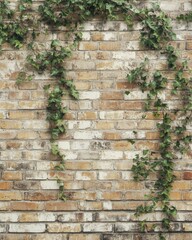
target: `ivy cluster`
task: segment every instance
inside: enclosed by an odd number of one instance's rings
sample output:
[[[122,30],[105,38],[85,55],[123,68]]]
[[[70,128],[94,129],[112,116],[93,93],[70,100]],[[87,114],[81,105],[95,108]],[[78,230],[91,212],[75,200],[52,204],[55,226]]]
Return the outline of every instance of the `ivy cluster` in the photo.
[[[165,103],[158,97],[158,93],[166,89],[168,81],[158,70],[154,73],[151,81],[149,80],[148,65],[149,60],[145,59],[139,66],[131,71],[127,76],[128,81],[132,83],[137,83],[143,92],[147,90],[147,97],[145,105],[145,111],[152,111],[155,117],[163,113],[163,118],[162,122],[157,124],[157,128],[159,129],[160,139],[160,145],[159,150],[160,154],[159,158],[153,159],[151,151],[144,150],[142,156],[136,155],[132,169],[135,181],[140,181],[145,180],[149,177],[151,173],[156,173],[157,179],[154,183],[151,193],[148,197],[149,203],[147,204],[138,206],[136,210],[136,216],[153,212],[156,208],[160,206],[165,216],[162,220],[162,228],[166,230],[170,230],[170,224],[178,212],[175,207],[170,205],[170,194],[175,177],[173,173],[174,167],[174,161],[178,151],[182,154],[186,152],[192,140],[191,136],[187,132],[187,126],[191,121],[191,117],[192,103],[191,99],[192,95],[191,88],[191,79],[189,79],[184,76],[185,70],[187,70],[187,66],[186,62],[181,63],[177,63],[178,59],[178,55],[173,47],[168,44],[163,51],[167,56],[167,60],[168,68],[175,71],[175,77],[172,88],[172,94],[175,95],[181,93],[181,99],[183,99],[183,104],[181,109],[174,109],[173,111],[169,111],[167,103]],[[182,116],[182,121],[180,125],[174,126],[174,119],[171,118],[173,114],[178,118]],[[146,221],[141,221],[141,228],[143,231],[147,231],[147,226]],[[166,238],[160,233],[160,239],[162,240]],[[152,225],[152,229],[155,229],[156,225]]]
[[[175,79],[173,82],[172,94],[181,96],[183,105],[181,109],[174,109],[174,112],[169,110],[168,105],[159,97],[161,92],[166,90],[168,79],[158,71],[155,71],[150,78],[149,69],[149,61],[147,58],[136,68],[131,71],[127,76],[128,81],[137,83],[143,92],[147,91],[147,98],[145,104],[145,111],[153,111],[155,116],[163,115],[162,122],[158,123],[157,127],[160,134],[160,156],[154,160],[150,151],[147,149],[143,151],[143,156],[136,155],[132,169],[133,171],[135,180],[145,180],[149,177],[151,173],[156,173],[157,179],[154,183],[153,189],[149,197],[151,203],[139,206],[136,210],[136,216],[146,213],[153,212],[159,204],[165,216],[162,220],[162,227],[166,230],[170,230],[170,224],[177,212],[174,206],[170,206],[169,202],[170,198],[170,193],[175,177],[173,173],[174,165],[174,159],[178,151],[182,153],[186,151],[188,144],[192,141],[191,137],[187,132],[187,125],[191,120],[192,100],[191,79],[186,78],[184,73],[188,70],[185,62],[180,65],[177,51],[168,42],[176,38],[171,26],[171,20],[156,3],[150,8],[140,6],[140,1],[133,0],[46,0],[40,5],[35,18],[32,8],[33,0],[20,0],[16,11],[10,10],[8,0],[2,0],[0,3],[0,48],[3,43],[8,43],[13,47],[18,49],[27,44],[31,52],[27,58],[27,62],[31,70],[40,74],[48,71],[50,78],[55,79],[53,84],[45,86],[45,90],[48,96],[47,113],[47,119],[50,123],[51,143],[51,152],[60,162],[56,170],[64,170],[64,156],[59,149],[57,142],[60,136],[66,132],[66,125],[64,118],[67,110],[62,101],[64,95],[68,94],[75,99],[79,97],[78,92],[75,87],[72,80],[67,78],[66,71],[64,64],[66,59],[71,56],[73,50],[81,39],[81,32],[83,23],[95,16],[99,16],[106,21],[107,19],[114,20],[123,19],[131,29],[135,21],[142,24],[140,42],[145,48],[155,50],[162,51],[167,57],[167,63],[168,67],[171,71],[175,71]],[[63,47],[58,40],[53,40],[48,50],[41,52],[34,51],[34,43],[39,32],[40,27],[39,22],[43,23],[46,28],[50,28],[53,31],[59,28],[65,27],[72,38],[73,44]],[[18,83],[31,80],[34,77],[23,70],[18,77]],[[59,198],[65,201],[64,188],[63,182],[58,179],[60,186],[60,193]],[[177,17],[180,20],[191,21],[191,13]],[[175,127],[172,117],[173,113],[182,120]],[[146,222],[141,222],[141,229],[146,231],[147,227]],[[160,240],[166,239],[160,233]],[[31,40],[27,42],[29,35]]]

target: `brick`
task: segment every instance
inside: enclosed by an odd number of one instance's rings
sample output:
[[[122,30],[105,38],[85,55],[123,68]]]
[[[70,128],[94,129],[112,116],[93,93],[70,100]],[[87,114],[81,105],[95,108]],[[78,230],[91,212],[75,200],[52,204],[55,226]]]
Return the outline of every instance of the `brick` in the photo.
[[[99,182],[93,181],[85,181],[83,184],[83,188],[86,190],[92,190],[94,191],[96,189],[100,189],[101,191],[104,190],[111,190],[112,188],[112,183],[109,179],[109,181],[97,181]]]
[[[3,121],[3,119],[0,123],[0,128],[5,129],[21,129],[22,127],[22,123],[18,121],[10,120],[9,120],[5,121],[7,120]]]
[[[102,160],[107,160],[116,159],[116,160],[124,158],[123,157],[123,152],[119,151],[112,151],[106,150],[102,152],[101,157]]]
[[[43,101],[19,101],[19,109],[27,110],[28,109],[45,109],[46,107],[45,102]]]
[[[124,212],[99,212],[98,214],[97,212],[96,219],[97,221],[106,222],[110,222],[125,221],[130,221],[130,216],[131,214],[126,212],[122,213]]]
[[[36,115],[34,112],[28,111],[20,112],[22,111],[16,111],[14,112],[9,112],[9,118],[12,119],[33,119],[37,116]]]
[[[135,223],[116,223],[115,226],[116,232],[127,232],[138,231],[139,229],[139,225]]]
[[[19,85],[19,89],[24,90],[36,90],[38,87],[38,83],[32,82],[25,82]]]
[[[6,211],[10,210],[10,202],[2,202],[1,200],[0,205],[0,211]]]
[[[190,190],[191,188],[191,183],[187,181],[174,181],[173,185],[171,186],[173,186],[173,190],[177,190],[175,191],[180,190]]]
[[[120,234],[106,235],[107,234],[103,235],[103,240],[133,240],[133,235],[134,234],[124,234],[122,235]],[[137,239],[135,238],[134,240],[139,240],[139,238]],[[141,237],[140,240],[142,240]]]
[[[99,99],[100,97],[100,92],[96,91],[98,92],[94,91],[86,91],[88,92],[82,91],[84,92],[80,92],[80,99],[86,100],[87,99],[96,100],[94,99]]]
[[[102,202],[87,202],[83,201],[79,203],[79,208],[80,210],[91,211],[101,210],[102,208]]]
[[[88,140],[91,139],[89,140],[94,139],[100,139],[102,135],[103,134],[98,131],[76,131],[74,134],[74,139],[84,139]]]
[[[12,131],[6,130],[6,132],[0,132],[0,138],[3,139],[14,139],[16,136],[16,131]]]
[[[126,189],[131,190],[129,189],[136,190],[140,190],[144,189],[144,187],[143,183],[130,181],[118,181],[120,182],[116,182],[114,185],[114,189],[119,190],[128,190]]]
[[[72,234],[74,235],[69,235],[69,240],[100,240],[100,235],[98,234]]]
[[[27,202],[21,201],[23,202],[12,202],[10,206],[10,209],[14,211],[38,211],[43,210],[43,207],[42,203],[36,202]]]
[[[18,99],[23,100],[29,100],[30,98],[30,92],[10,92],[8,96],[8,99],[13,100],[20,100]]]
[[[92,167],[93,169],[98,170],[112,170],[113,168],[113,162],[111,161],[101,161],[97,162],[99,161],[94,161]]]
[[[106,119],[115,119],[113,120],[123,119],[124,117],[124,112],[122,111],[108,111],[110,112],[101,111],[99,115],[101,120]]]
[[[5,109],[6,110],[13,110],[17,109],[17,103],[13,102],[15,103],[11,102],[1,102],[1,110]]]
[[[0,222],[17,222],[19,217],[19,214],[17,213],[0,213]]]
[[[45,209],[49,211],[73,211],[77,210],[77,202],[71,202],[73,201],[67,202],[54,202],[48,201],[50,202],[45,203]]]
[[[106,51],[117,51],[121,50],[121,43],[119,42],[101,42],[99,45],[99,50]]]
[[[87,223],[83,225],[83,232],[112,232],[112,228],[113,228],[112,224],[106,223]]]
[[[77,76],[78,74],[78,80],[96,80],[97,78],[97,71],[80,71],[82,72],[78,72]]]
[[[0,182],[0,190],[10,190],[12,187],[12,183],[10,182]]]
[[[101,99],[103,100],[107,100],[105,99],[110,100],[123,100],[123,93],[121,92],[102,92],[101,95]]]
[[[116,133],[112,132],[114,133],[108,132],[104,132],[103,135],[103,139],[106,140],[117,140],[121,139],[121,135],[118,133]]]
[[[97,177],[95,172],[77,172],[75,176],[75,179],[78,180],[88,181],[91,180],[95,180]]]
[[[3,201],[19,200],[22,200],[23,198],[23,197],[22,193],[18,192],[0,192],[0,200]]]
[[[112,100],[108,101],[99,101],[99,109],[104,110],[118,110],[119,108],[119,102],[117,101]]]
[[[21,213],[19,216],[19,217],[18,221],[21,222],[55,222],[56,218],[56,216],[52,213],[47,213],[43,212],[41,213]]]
[[[51,224],[47,224],[47,228],[48,232],[67,232],[71,233],[70,232],[74,233],[77,232],[81,232],[81,225],[79,224],[73,224],[67,223],[69,224],[63,223],[64,224],[58,223],[49,223]]]
[[[78,119],[81,120],[93,120],[97,119],[97,113],[95,112],[79,112],[78,115]]]
[[[5,228],[7,228],[5,224],[0,224],[0,233],[4,233],[8,230]]]
[[[114,129],[114,124],[115,126],[114,122],[104,121],[99,121],[95,123],[95,129],[100,130]]]
[[[95,191],[94,192],[90,192],[82,191],[80,192],[70,192],[68,195],[66,194],[69,200],[75,200],[73,201],[77,200],[75,201],[79,200],[83,200],[94,201],[97,199],[97,195]]]
[[[5,180],[21,180],[22,178],[22,173],[21,172],[17,172],[7,171],[8,172],[3,172],[2,178]]]
[[[108,172],[99,172],[99,174],[98,179],[101,180],[117,180],[121,178],[121,176],[120,172],[113,172],[115,171],[111,172],[112,171]]]
[[[107,200],[118,200],[122,199],[122,193],[120,192],[106,192],[102,193],[102,199]]]
[[[26,192],[25,195],[25,200],[38,201],[44,201],[57,200],[58,198],[58,193],[56,192]]]
[[[68,170],[87,170],[91,169],[91,163],[86,161],[79,161],[81,162],[77,161],[79,162],[71,161],[73,162],[66,162],[65,164],[65,168]]]
[[[79,45],[79,50],[88,51],[94,51],[98,49],[98,43],[96,42],[80,42]]]
[[[192,172],[184,172],[183,175],[183,179],[186,180],[192,180]]]
[[[22,233],[20,232],[27,233],[34,233],[32,232],[36,233],[45,232],[45,224],[41,223],[37,223],[39,224],[10,224],[9,231],[9,232]]]
[[[131,143],[127,141],[119,141],[112,144],[112,149],[116,151],[131,150],[133,147]]]

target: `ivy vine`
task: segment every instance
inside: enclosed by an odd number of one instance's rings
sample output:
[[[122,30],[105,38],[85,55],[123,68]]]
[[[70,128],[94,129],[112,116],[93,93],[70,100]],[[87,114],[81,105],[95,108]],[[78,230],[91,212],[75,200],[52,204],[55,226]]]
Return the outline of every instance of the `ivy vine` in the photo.
[[[147,98],[145,102],[145,111],[153,111],[155,117],[162,116],[162,120],[157,125],[160,136],[159,156],[154,159],[153,155],[148,149],[144,150],[142,156],[136,155],[132,169],[135,181],[142,181],[147,179],[151,173],[156,174],[157,178],[153,185],[151,193],[148,197],[148,203],[137,207],[135,215],[139,217],[141,215],[156,211],[157,207],[160,207],[164,215],[159,236],[161,240],[166,239],[162,232],[170,230],[171,223],[178,212],[175,207],[170,205],[170,194],[175,177],[173,173],[174,167],[174,161],[179,151],[182,154],[186,152],[188,144],[192,142],[192,138],[187,131],[187,125],[191,122],[192,97],[191,78],[185,78],[185,72],[188,71],[187,63],[180,60],[179,55],[175,48],[168,43],[175,38],[175,34],[172,29],[171,20],[160,8],[158,4],[153,4],[151,8],[141,7],[139,1],[131,0],[46,0],[40,6],[37,13],[32,8],[33,0],[20,0],[17,9],[11,11],[8,0],[2,0],[0,3],[0,48],[6,43],[10,44],[13,48],[20,49],[24,44],[28,48],[29,54],[26,60],[26,67],[18,75],[17,83],[20,84],[25,81],[31,81],[34,76],[27,71],[34,71],[39,74],[43,74],[46,71],[55,80],[53,84],[47,85],[44,88],[48,96],[47,113],[47,119],[50,124],[51,146],[51,153],[56,156],[60,164],[54,169],[60,171],[65,169],[64,161],[65,157],[61,152],[58,146],[57,142],[61,135],[66,132],[66,123],[64,119],[67,112],[67,108],[63,106],[62,98],[66,93],[78,101],[79,95],[72,80],[67,78],[64,62],[72,53],[78,43],[82,38],[83,23],[95,16],[99,16],[103,19],[118,20],[120,16],[125,21],[129,28],[133,27],[134,22],[140,22],[142,26],[140,38],[140,43],[144,48],[158,51],[166,56],[168,69],[175,72],[175,78],[172,84],[172,94],[180,97],[182,104],[181,108],[169,109],[169,105],[160,97],[162,92],[166,90],[169,81],[160,71],[156,70],[153,74],[149,74],[150,68],[150,62],[147,58],[127,75],[128,82],[138,84],[142,92],[147,92]],[[36,51],[35,47],[36,39],[40,32],[41,26],[53,32],[64,27],[67,29],[67,34],[66,46],[62,46],[58,40],[53,40],[48,48],[44,51]],[[181,21],[192,21],[192,13],[182,14],[176,18]],[[153,231],[156,227],[154,224],[150,230],[146,221],[141,221],[141,230],[146,231]],[[58,179],[60,186],[59,198],[65,201],[64,186],[63,182]],[[124,93],[129,94],[128,90]]]

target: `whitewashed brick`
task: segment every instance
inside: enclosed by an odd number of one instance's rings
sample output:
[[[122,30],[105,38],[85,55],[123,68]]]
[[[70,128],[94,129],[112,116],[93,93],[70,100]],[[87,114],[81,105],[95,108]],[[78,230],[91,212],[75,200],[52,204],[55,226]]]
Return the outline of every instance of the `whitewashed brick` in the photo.
[[[91,38],[91,34],[88,32],[83,32],[82,35],[82,40],[87,41],[89,41]]]
[[[41,223],[34,223],[32,224],[10,224],[9,231],[9,232],[22,233],[36,233],[45,232],[46,226],[45,228],[45,224]]]
[[[181,10],[181,6],[178,2],[176,5],[175,1],[168,1],[170,2],[165,1],[161,1],[160,4],[161,9],[164,11],[173,11],[171,12],[175,11],[179,11],[180,8]]]
[[[103,40],[108,41],[113,41],[118,40],[118,33],[114,32],[104,32],[103,35]]]
[[[17,222],[19,217],[19,215],[20,214],[16,213],[12,212],[14,213],[0,213],[0,222]]]
[[[88,224],[84,224],[83,227],[83,232],[111,232],[112,230],[112,224],[106,223],[86,223]]]
[[[103,210],[112,210],[113,206],[112,208],[112,202],[110,201],[105,201],[107,202],[103,202]]]
[[[73,151],[67,151],[69,152],[65,152],[65,159],[70,160],[76,160],[78,156],[77,153],[76,153]]]
[[[94,161],[93,164],[93,169],[104,170],[112,170],[113,168],[113,162],[111,161]]]
[[[129,51],[125,52],[121,52],[117,51],[119,52],[113,52],[112,57],[114,59],[124,60],[135,59],[136,55],[136,53],[134,52]]]
[[[102,137],[102,133],[97,131],[76,131],[74,134],[74,139],[100,139]]]
[[[35,179],[39,179],[39,180],[43,179],[47,179],[48,175],[47,172],[41,171],[35,171],[33,172],[26,172],[26,179],[30,180]],[[39,170],[40,166],[38,166],[38,170]],[[39,164],[41,164],[40,162]]]
[[[42,162],[37,162],[37,170],[50,170],[51,167],[50,162],[46,162],[44,161]]]
[[[133,178],[133,173],[130,171],[125,171],[127,172],[122,172],[122,179],[125,180],[132,180]]]
[[[58,185],[57,181],[53,181],[47,180],[49,181],[41,181],[40,184],[42,189],[48,189],[46,190],[51,189],[59,189],[59,183]]]
[[[70,150],[70,142],[68,141],[59,141],[58,144],[59,149],[66,150]]]
[[[0,224],[0,233],[2,233],[6,232],[6,225],[4,224]]]
[[[24,129],[42,129],[40,130],[44,129],[47,129],[49,125],[47,121],[39,120],[31,120],[29,121],[25,121],[23,124]]]
[[[136,223],[116,223],[115,226],[116,231],[119,232],[125,232],[138,231],[139,229],[139,225]]]
[[[82,100],[83,99],[84,100],[85,99],[89,99],[87,100],[92,99],[93,100],[101,98],[100,97],[100,92],[96,91],[83,91],[85,92],[80,92],[80,94],[79,98]]]
[[[71,149],[74,150],[85,150],[89,149],[90,145],[90,142],[88,141],[73,141],[71,145]]]
[[[119,151],[115,151],[105,150],[107,151],[103,151],[101,154],[101,159],[104,160],[110,160],[114,159],[115,160],[122,159],[123,157],[123,152]]]
[[[79,101],[79,109],[81,110],[85,110],[92,109],[92,101],[84,100],[83,101]]]

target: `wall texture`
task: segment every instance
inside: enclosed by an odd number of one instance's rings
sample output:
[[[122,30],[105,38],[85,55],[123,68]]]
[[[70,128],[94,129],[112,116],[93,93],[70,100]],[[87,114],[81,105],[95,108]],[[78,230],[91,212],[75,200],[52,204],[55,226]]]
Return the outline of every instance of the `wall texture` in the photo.
[[[141,27],[137,23],[132,30],[128,30],[126,25],[122,21],[117,21],[104,23],[98,19],[86,23],[82,41],[73,56],[66,64],[69,71],[69,76],[73,78],[80,93],[80,101],[73,101],[66,96],[62,103],[70,109],[66,119],[68,123],[68,133],[59,141],[59,145],[66,157],[66,170],[62,172],[55,172],[54,167],[57,163],[50,155],[50,147],[48,129],[48,124],[46,120],[46,97],[44,93],[43,86],[52,80],[46,75],[36,75],[34,80],[17,86],[15,80],[18,72],[25,62],[26,50],[15,51],[6,46],[0,58],[0,147],[1,151],[0,160],[0,240],[7,240],[118,240],[137,240],[158,239],[157,234],[139,234],[137,220],[134,216],[134,209],[145,199],[144,195],[149,193],[151,181],[139,183],[134,182],[131,170],[133,157],[147,147],[154,152],[158,151],[158,132],[155,124],[161,119],[155,120],[152,113],[148,112],[145,119],[142,119],[145,95],[138,90],[135,85],[126,83],[126,74],[147,56],[150,60],[152,69],[162,70],[169,80],[173,80],[173,74],[165,70],[165,59],[162,54],[146,50],[139,46],[139,31]],[[182,159],[176,160],[175,173],[177,177],[171,196],[172,203],[176,206],[179,211],[172,228],[172,232],[167,235],[169,240],[192,240],[192,167],[191,156],[186,154]],[[172,44],[177,46],[183,58],[191,58],[192,50],[192,25],[172,22],[178,39]],[[183,0],[174,1],[160,1],[163,9],[169,14],[174,15],[192,9],[191,1]],[[56,179],[57,175],[63,179],[68,199],[65,203],[58,199],[58,185]],[[162,97],[173,107],[176,101],[170,94],[169,88]],[[158,222],[161,218],[160,212],[147,215],[147,221]],[[40,42],[48,42],[56,36],[50,34],[46,39],[43,34],[38,37]],[[65,39],[65,32],[58,32],[58,37],[61,41]],[[135,146],[128,142],[129,137],[137,140]],[[132,92],[127,97],[125,90]]]

